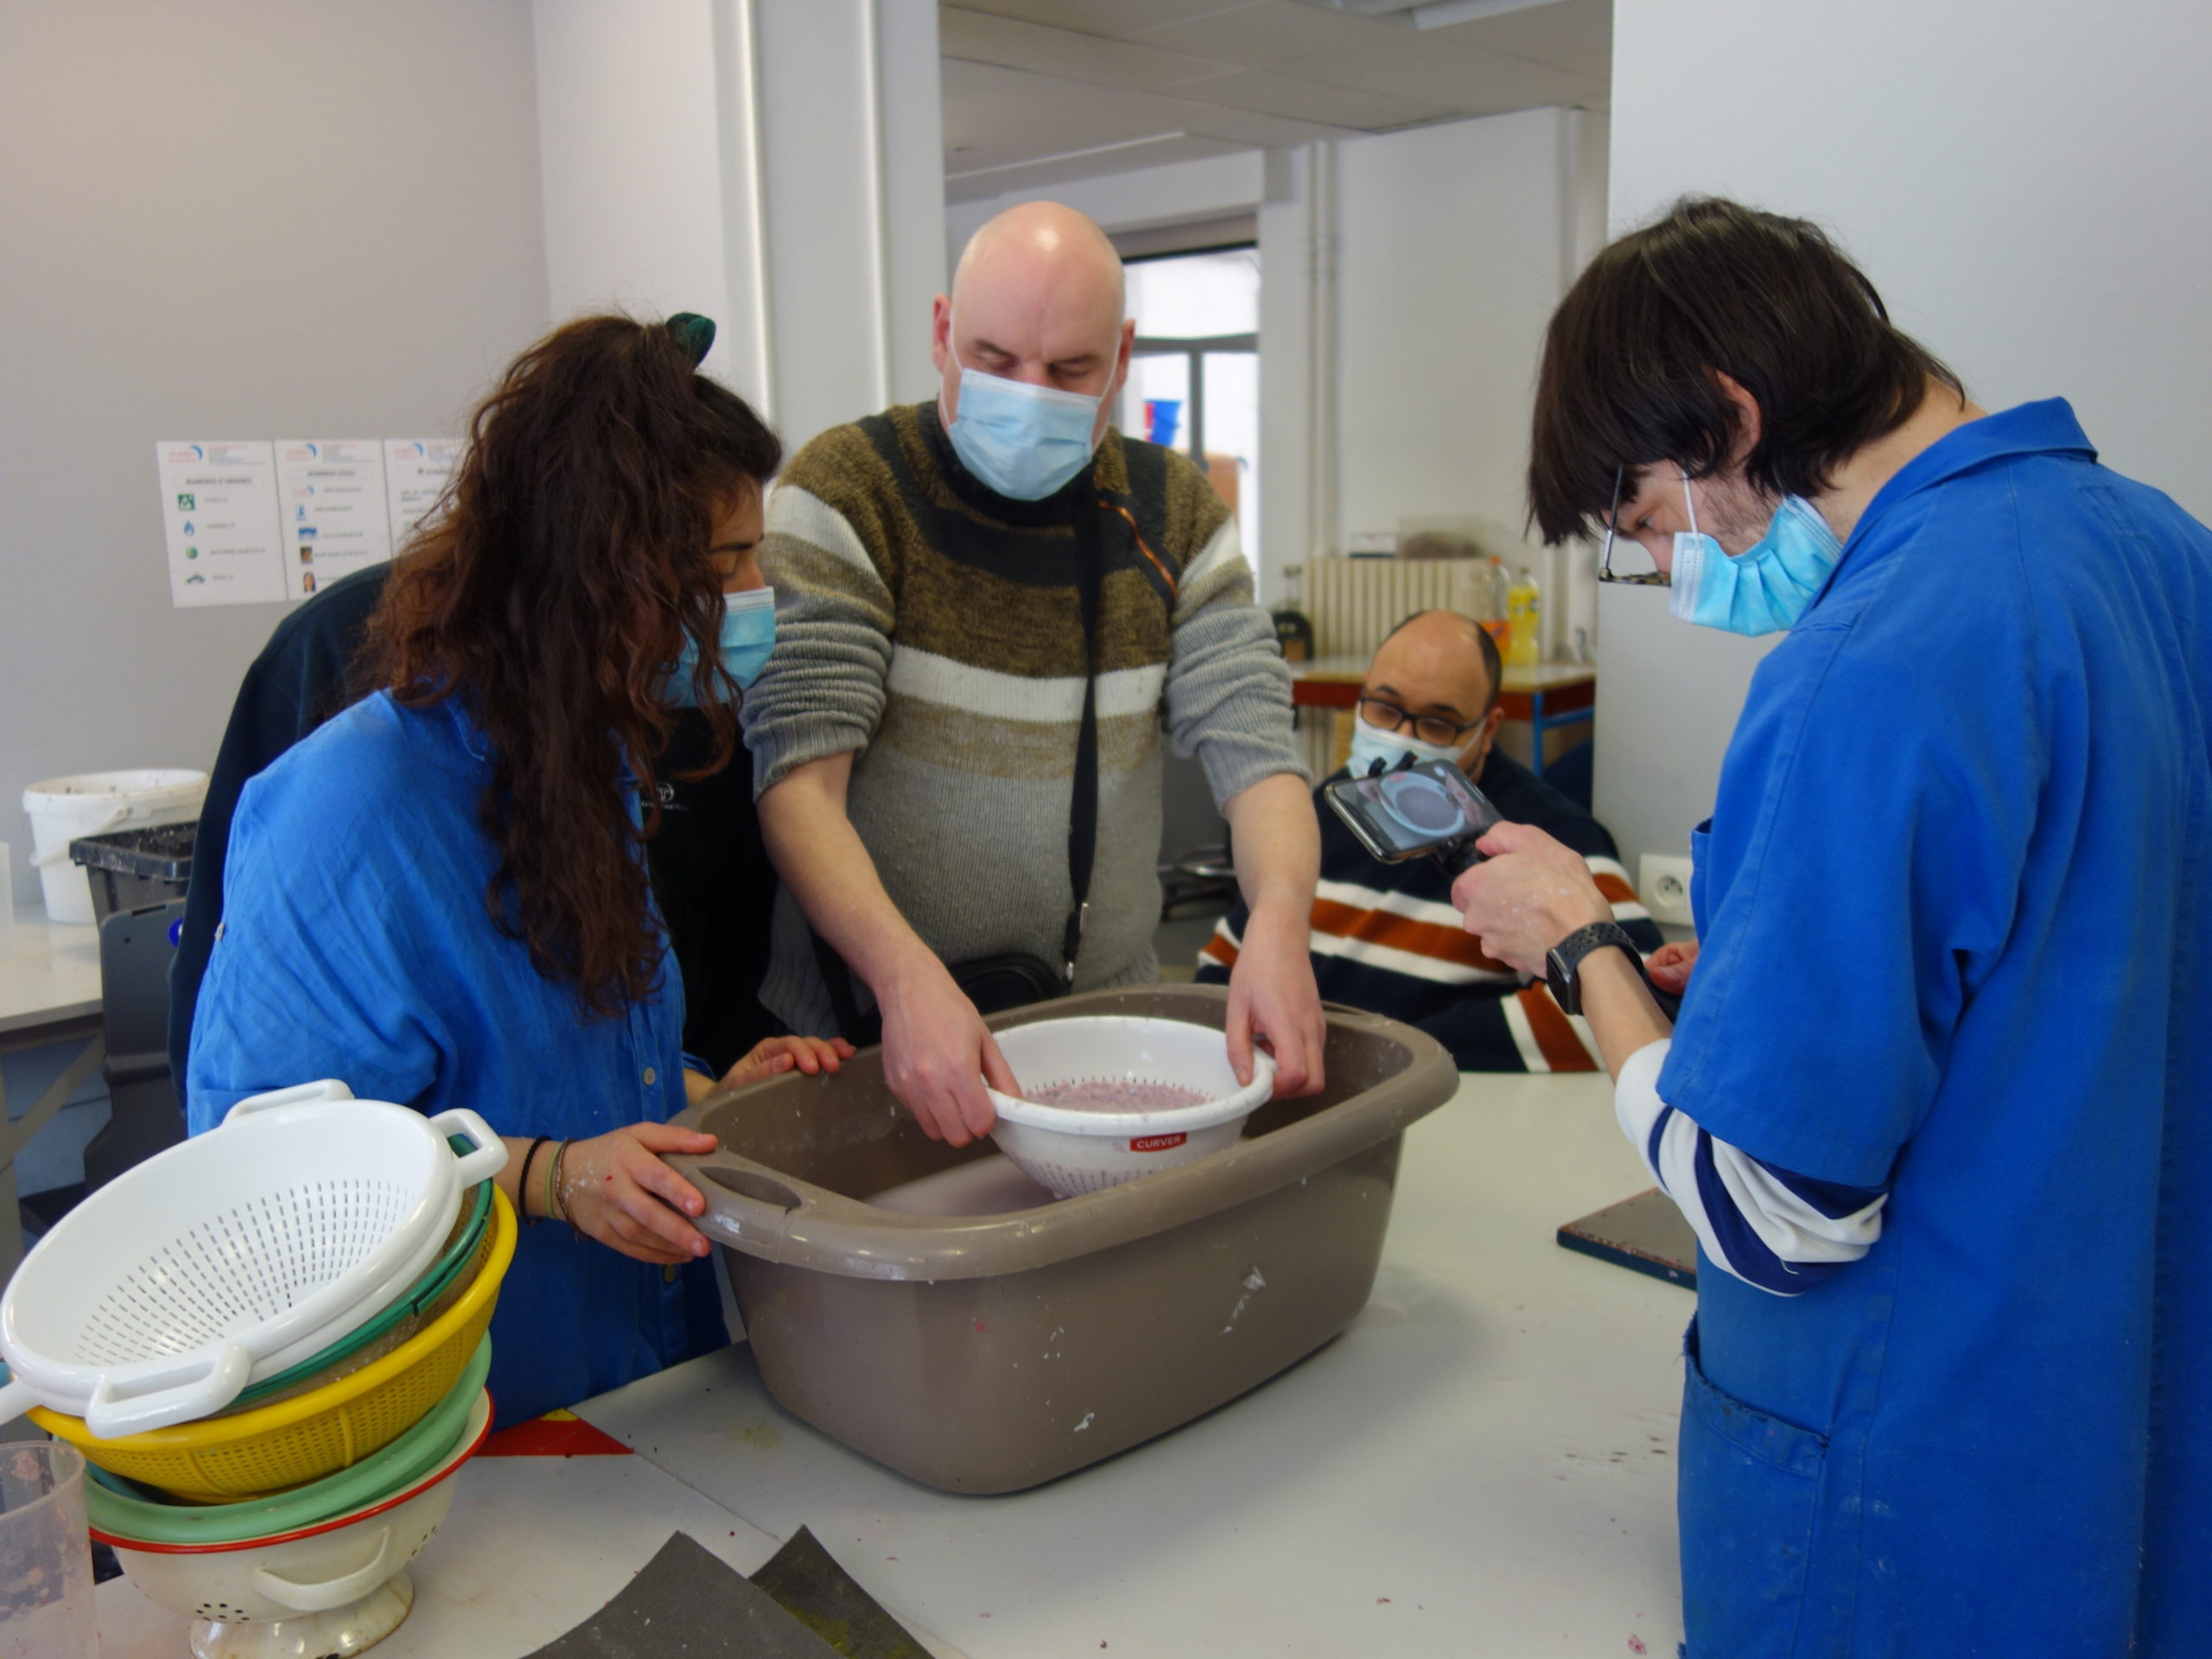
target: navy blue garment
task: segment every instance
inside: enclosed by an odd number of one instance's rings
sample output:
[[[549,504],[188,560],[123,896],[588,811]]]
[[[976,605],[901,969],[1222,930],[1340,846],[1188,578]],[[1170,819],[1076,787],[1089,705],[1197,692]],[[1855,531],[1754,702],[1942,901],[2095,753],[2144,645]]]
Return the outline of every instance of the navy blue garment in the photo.
[[[1862,1259],[1786,1300],[1716,1271],[1701,1272],[1682,1422],[1680,1508],[1690,1659],[1974,1654],[2171,1659],[2202,1653],[2212,1618],[2212,1292],[2202,1229],[2212,1147],[2212,535],[2163,496],[2102,468],[2066,404],[2051,400],[1972,422],[1914,458],[1873,499],[1821,596],[1758,670],[1695,858],[1701,952],[1657,1092],[1714,1136],[1811,1180],[1891,1191],[1881,1238]]]
[[[1320,828],[1320,866],[1308,942],[1321,998],[1414,1025],[1448,1047],[1459,1070],[1471,1071],[1594,1071],[1601,1068],[1584,1028],[1560,1010],[1545,987],[1484,956],[1450,902],[1454,875],[1426,857],[1389,865],[1368,854],[1316,790],[1313,801]],[[1656,951],[1663,941],[1619,865],[1612,837],[1598,821],[1512,758],[1492,747],[1475,782],[1506,820],[1541,829],[1589,861],[1599,887],[1642,952]],[[1198,957],[1194,975],[1198,982],[1225,984],[1239,952],[1249,909],[1240,897]]]
[[[683,1109],[683,988],[671,957],[664,962],[661,995],[611,1019],[585,1016],[572,985],[540,976],[523,944],[494,928],[485,903],[497,855],[479,820],[479,799],[491,773],[483,736],[453,699],[416,711],[380,692],[334,718],[245,785],[231,830],[221,927],[200,991],[189,1065],[189,1128],[205,1131],[243,1096],[327,1076],[344,1080],[358,1096],[410,1103],[429,1113],[467,1105],[503,1135],[582,1139]],[[567,1406],[726,1342],[711,1263],[691,1263],[671,1277],[551,1222],[525,1228],[493,1318],[492,1390],[501,1424]]]
[[[188,1096],[188,1053],[198,993],[221,912],[224,872],[231,824],[240,792],[247,781],[346,704],[347,673],[383,592],[390,565],[381,563],[329,583],[284,615],[246,672],[231,712],[211,775],[194,839],[192,874],[176,948],[168,974],[168,1049],[173,1081],[181,1102]]]

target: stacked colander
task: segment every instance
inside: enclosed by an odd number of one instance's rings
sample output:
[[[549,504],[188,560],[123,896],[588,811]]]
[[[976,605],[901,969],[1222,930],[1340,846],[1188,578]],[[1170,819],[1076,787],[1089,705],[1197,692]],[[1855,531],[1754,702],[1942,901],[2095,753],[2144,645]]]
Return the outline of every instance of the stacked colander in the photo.
[[[197,1621],[191,1645],[202,1656],[359,1650],[397,1624],[412,1601],[404,1567],[435,1530],[451,1496],[448,1478],[480,1445],[489,1424],[487,1325],[516,1243],[515,1215],[489,1179],[505,1163],[505,1146],[473,1111],[425,1116],[395,1103],[355,1100],[342,1083],[327,1081],[241,1101],[219,1128],[149,1160],[91,1196],[40,1243],[0,1298],[0,1347],[12,1379],[0,1390],[0,1418],[23,1412],[94,1465],[86,1494],[92,1529],[149,1597]]]

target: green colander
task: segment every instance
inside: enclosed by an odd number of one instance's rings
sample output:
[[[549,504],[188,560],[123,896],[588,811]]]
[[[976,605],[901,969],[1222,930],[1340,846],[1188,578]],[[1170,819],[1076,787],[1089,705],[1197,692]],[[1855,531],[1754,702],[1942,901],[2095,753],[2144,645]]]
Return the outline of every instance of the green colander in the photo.
[[[402,1435],[361,1460],[321,1479],[264,1497],[223,1503],[199,1504],[149,1496],[149,1490],[96,1465],[87,1465],[86,1510],[92,1526],[115,1536],[152,1543],[197,1545],[238,1541],[289,1532],[372,1505],[423,1477],[448,1455],[465,1427],[490,1368],[491,1340],[483,1338],[454,1386],[441,1402]]]

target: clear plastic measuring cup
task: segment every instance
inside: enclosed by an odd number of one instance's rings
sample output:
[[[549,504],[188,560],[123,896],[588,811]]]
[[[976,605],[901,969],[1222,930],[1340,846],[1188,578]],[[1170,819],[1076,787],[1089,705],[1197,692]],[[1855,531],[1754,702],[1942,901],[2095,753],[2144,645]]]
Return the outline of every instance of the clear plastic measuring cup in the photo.
[[[86,1464],[80,1452],[66,1444],[0,1443],[0,1659],[98,1659],[99,1645],[84,1486]]]

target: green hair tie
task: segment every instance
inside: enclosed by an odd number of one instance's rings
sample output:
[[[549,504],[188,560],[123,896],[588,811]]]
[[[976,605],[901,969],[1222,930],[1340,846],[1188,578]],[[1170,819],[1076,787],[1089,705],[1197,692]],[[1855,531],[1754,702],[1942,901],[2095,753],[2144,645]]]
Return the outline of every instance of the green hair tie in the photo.
[[[695,369],[702,363],[710,349],[715,336],[716,326],[711,319],[696,314],[685,312],[671,315],[664,325],[687,353]]]

